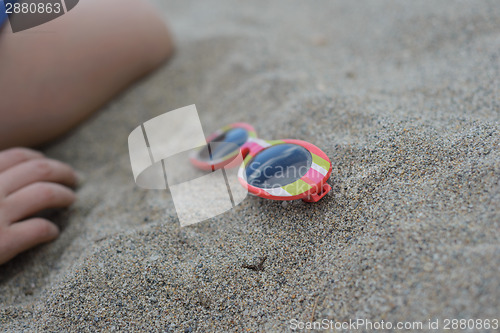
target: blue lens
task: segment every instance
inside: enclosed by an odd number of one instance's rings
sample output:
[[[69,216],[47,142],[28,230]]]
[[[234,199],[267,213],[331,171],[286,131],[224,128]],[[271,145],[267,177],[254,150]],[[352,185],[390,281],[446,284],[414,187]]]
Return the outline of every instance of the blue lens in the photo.
[[[227,142],[237,144],[235,145],[241,146],[247,141],[248,137],[248,133],[246,129],[240,128],[234,128],[223,134],[224,136],[223,142]],[[220,139],[212,140],[215,141],[223,141]]]
[[[220,135],[211,141],[214,144],[210,144],[212,160],[217,160],[235,152],[237,148],[241,147],[248,139],[248,133],[246,129],[240,128],[234,128]],[[210,153],[207,147],[202,148],[198,155],[201,160],[210,160]]]
[[[312,163],[312,158],[311,154],[308,150],[301,146],[293,144],[279,144],[268,148],[264,150],[252,159],[246,167],[246,180],[248,184],[260,188],[275,188],[290,184],[304,176],[310,168]]]

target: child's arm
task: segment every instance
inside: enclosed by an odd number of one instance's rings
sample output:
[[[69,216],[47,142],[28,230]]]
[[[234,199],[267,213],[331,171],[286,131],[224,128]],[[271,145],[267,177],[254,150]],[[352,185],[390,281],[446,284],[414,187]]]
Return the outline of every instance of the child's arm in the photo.
[[[164,21],[145,0],[84,0],[63,16],[37,27],[17,33],[9,32],[10,26],[5,26],[0,32],[0,137],[0,149],[16,146],[37,146],[58,137],[77,125],[135,80],[155,69],[168,58],[172,50],[172,42]]]
[[[57,138],[81,122],[135,80],[155,69],[168,58],[172,50],[172,43],[164,22],[144,0],[84,0],[66,14],[54,20],[23,32],[11,33],[8,26],[0,27],[0,149],[18,146],[37,146]],[[38,218],[24,219],[45,208],[69,206],[76,198],[70,187],[74,185],[76,180],[73,170],[65,164],[45,158],[39,153],[25,149],[13,149],[0,152],[0,265],[19,253],[40,243],[54,239],[59,232],[56,226],[49,221]]]

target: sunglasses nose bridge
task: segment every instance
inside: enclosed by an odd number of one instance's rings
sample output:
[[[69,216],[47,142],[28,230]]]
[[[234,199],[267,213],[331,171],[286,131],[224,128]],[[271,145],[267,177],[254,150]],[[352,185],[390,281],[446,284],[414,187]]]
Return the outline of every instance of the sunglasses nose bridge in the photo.
[[[253,138],[249,138],[248,141],[243,144],[240,149],[244,159],[248,155],[255,156],[261,151],[270,146],[270,144],[264,140],[260,139]]]
[[[248,142],[246,143],[240,148],[243,160],[244,158],[245,160],[246,156],[250,153],[250,148],[248,144]]]

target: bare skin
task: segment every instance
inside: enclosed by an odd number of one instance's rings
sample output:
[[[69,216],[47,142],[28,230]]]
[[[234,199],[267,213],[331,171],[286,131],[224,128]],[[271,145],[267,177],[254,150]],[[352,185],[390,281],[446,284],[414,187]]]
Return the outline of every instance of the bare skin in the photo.
[[[0,32],[0,150],[17,146],[35,147],[51,141],[72,129],[131,83],[155,69],[166,60],[172,51],[172,42],[163,20],[158,16],[145,0],[84,0],[65,15],[33,29],[13,34],[7,25]],[[44,157],[35,151],[24,149],[11,149],[0,152],[0,265],[19,253],[35,245],[55,239],[59,232],[56,226],[48,220],[28,218],[42,209],[72,205],[76,194],[70,189],[75,183],[75,173],[68,165]]]
[[[72,11],[54,20],[35,28],[13,34],[6,31],[0,34],[0,87],[3,98],[0,107],[0,149],[16,146],[34,146],[53,140],[74,127],[132,82],[156,68],[168,57],[172,50],[171,40],[163,20],[155,14],[154,10],[145,0],[86,0],[80,2]]]
[[[29,218],[29,216],[43,209],[63,207],[70,205],[75,201],[75,194],[70,188],[76,185],[76,176],[71,167],[61,162],[44,157],[41,153],[31,150],[18,148],[0,151],[0,263],[10,260],[17,254],[41,243],[52,240],[58,236],[59,230],[54,224],[47,220],[40,218]]]

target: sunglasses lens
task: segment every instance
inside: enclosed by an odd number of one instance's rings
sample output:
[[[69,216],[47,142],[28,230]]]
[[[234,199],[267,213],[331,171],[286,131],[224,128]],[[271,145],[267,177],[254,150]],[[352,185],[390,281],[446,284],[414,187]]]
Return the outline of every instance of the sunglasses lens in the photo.
[[[222,158],[228,155],[233,153],[247,141],[248,137],[248,133],[246,129],[242,128],[234,128],[226,132],[211,140],[211,142],[217,143],[210,146],[212,151],[210,153],[207,146],[200,150],[199,155],[199,159],[209,161],[210,159],[217,160]]]
[[[267,148],[253,158],[246,167],[246,180],[248,184],[260,188],[274,188],[284,186],[292,183],[304,176],[310,168],[312,163],[312,157],[310,152],[303,147],[295,144],[280,144]]]

